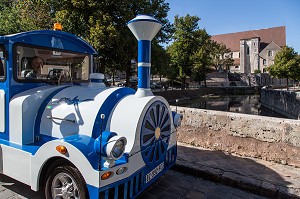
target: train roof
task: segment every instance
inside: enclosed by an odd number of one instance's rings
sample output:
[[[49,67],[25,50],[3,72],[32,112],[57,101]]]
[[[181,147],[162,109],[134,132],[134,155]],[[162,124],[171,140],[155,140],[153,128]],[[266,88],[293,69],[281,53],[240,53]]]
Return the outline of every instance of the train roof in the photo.
[[[0,42],[5,42],[9,41],[11,43],[22,43],[32,45],[42,46],[44,47],[60,49],[64,50],[73,51],[95,55],[97,54],[96,50],[90,45],[85,41],[79,37],[69,33],[61,31],[47,30],[34,30],[36,31],[23,32],[15,34],[3,36],[0,36]]]

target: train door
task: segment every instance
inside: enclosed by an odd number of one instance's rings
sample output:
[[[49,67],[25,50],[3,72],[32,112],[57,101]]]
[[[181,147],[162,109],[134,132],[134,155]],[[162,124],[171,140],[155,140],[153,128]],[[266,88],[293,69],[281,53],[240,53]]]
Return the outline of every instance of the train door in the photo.
[[[4,133],[5,131],[5,121],[6,123],[5,116],[5,109],[6,111],[5,102],[5,83],[4,85],[6,78],[6,70],[5,65],[4,52],[4,46],[0,44],[0,60],[1,58],[0,65],[0,133]]]

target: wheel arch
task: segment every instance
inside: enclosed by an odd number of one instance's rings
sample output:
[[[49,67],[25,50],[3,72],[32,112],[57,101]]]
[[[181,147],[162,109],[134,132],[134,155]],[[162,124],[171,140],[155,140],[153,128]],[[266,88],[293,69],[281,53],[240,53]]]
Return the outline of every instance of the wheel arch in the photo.
[[[91,150],[87,150],[83,153],[82,149],[76,147],[76,143],[74,146],[72,143],[65,142],[61,140],[55,140],[49,142],[45,144],[38,150],[36,154],[31,157],[31,189],[35,191],[39,190],[41,183],[43,183],[45,179],[45,175],[50,165],[57,160],[63,160],[67,164],[74,167],[80,172],[87,184],[97,187],[99,186],[99,182],[98,173],[97,169],[95,169],[95,163],[90,162],[92,158],[88,158],[86,154],[91,153]],[[68,154],[66,155],[61,154],[57,151],[55,149],[57,145],[62,145],[66,146],[68,150]]]
[[[54,178],[56,178],[55,183],[59,178],[60,184],[62,182],[60,178],[55,176],[59,175],[65,179],[71,179],[70,183],[74,186],[76,187],[76,192],[75,189],[71,191],[70,195],[74,194],[79,194],[80,198],[87,199],[89,198],[89,193],[87,185],[84,178],[82,174],[77,167],[68,160],[64,158],[57,158],[59,159],[54,159],[47,169],[43,169],[44,174],[43,177],[46,183],[45,184],[45,188],[44,190],[46,199],[52,199],[53,197],[53,183]],[[65,185],[61,184],[62,185],[60,186],[65,187]],[[60,194],[64,193],[63,192],[62,190]],[[57,194],[59,193],[54,193]],[[70,197],[69,195],[68,198]]]
[[[41,169],[40,176],[39,174],[38,181],[38,187],[39,185],[38,190],[40,186],[41,187],[45,187],[44,186],[46,182],[47,176],[46,177],[47,172],[52,164],[57,161],[61,161],[65,164],[64,165],[72,166],[78,169],[74,164],[67,159],[64,158],[59,156],[54,156],[56,157],[52,157],[45,162]]]

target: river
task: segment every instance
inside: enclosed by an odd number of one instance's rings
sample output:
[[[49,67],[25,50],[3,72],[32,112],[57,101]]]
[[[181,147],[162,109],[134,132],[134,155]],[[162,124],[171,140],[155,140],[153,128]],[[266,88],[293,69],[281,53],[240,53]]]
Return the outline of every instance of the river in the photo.
[[[179,100],[179,102],[170,105],[176,105],[185,107],[205,109],[210,110],[214,110],[230,112],[242,113],[255,115],[259,115],[273,117],[286,118],[286,117],[273,112],[272,111],[261,106],[260,99],[260,95],[213,95],[209,94],[211,95],[206,95],[198,98],[192,99]]]

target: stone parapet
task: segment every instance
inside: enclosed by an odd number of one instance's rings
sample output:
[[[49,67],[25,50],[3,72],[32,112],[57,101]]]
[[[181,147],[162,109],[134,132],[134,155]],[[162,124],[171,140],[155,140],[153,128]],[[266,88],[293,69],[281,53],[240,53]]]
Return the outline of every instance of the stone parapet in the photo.
[[[229,153],[233,153],[242,156],[260,158],[266,160],[300,167],[300,158],[298,154],[300,153],[300,121],[296,120],[269,117],[243,114],[217,111],[181,107],[177,107],[177,111],[183,114],[184,116],[182,124],[178,130],[178,141],[193,145],[216,150],[220,150]],[[175,106],[171,108],[175,111]]]

